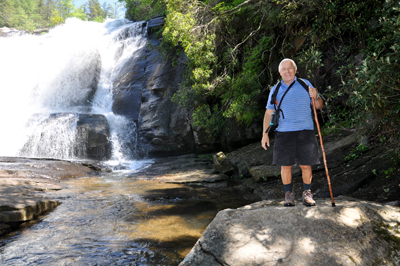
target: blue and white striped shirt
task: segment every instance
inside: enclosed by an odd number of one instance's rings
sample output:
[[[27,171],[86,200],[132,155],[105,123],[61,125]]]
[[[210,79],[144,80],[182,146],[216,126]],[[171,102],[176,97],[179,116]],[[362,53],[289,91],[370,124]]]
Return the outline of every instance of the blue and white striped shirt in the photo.
[[[285,96],[281,105],[281,109],[283,112],[283,116],[280,112],[279,125],[276,129],[276,131],[281,132],[285,132],[305,130],[313,130],[314,128],[313,120],[310,107],[311,99],[309,95],[308,90],[306,91],[302,85],[297,81],[297,77],[295,77],[295,83],[289,91]],[[278,92],[277,99],[278,104],[280,103],[283,95],[285,93],[289,86],[282,81]],[[273,92],[275,91],[276,85],[271,89],[269,96],[268,101],[266,108],[275,110],[274,105],[270,103]],[[312,84],[307,80],[303,79],[307,84],[313,88]]]

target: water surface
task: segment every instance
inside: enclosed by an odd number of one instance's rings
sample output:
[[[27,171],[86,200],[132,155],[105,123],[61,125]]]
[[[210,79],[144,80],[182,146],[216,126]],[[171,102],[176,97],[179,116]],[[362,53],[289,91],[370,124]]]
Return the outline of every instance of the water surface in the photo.
[[[130,178],[123,172],[114,172],[101,177],[84,178],[67,181],[69,188],[51,194],[63,202],[57,209],[27,228],[14,233],[11,237],[2,239],[0,246],[0,264],[5,265],[178,265],[189,251],[219,210],[231,207],[236,207],[249,203],[230,188],[224,187],[225,183],[210,185],[206,187],[161,183]]]

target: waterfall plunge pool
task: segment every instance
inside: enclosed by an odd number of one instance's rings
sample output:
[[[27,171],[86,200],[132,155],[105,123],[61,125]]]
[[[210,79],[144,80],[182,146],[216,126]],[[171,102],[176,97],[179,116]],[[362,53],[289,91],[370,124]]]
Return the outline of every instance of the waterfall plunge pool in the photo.
[[[46,193],[46,195],[63,203],[54,210],[36,221],[28,223],[20,229],[0,239],[0,265],[178,265],[191,249],[218,211],[228,208],[235,208],[251,202],[222,182],[203,186],[186,184],[171,184],[142,179],[130,170],[103,173],[99,176],[85,177],[63,181],[67,187],[59,191]],[[144,171],[152,171],[150,161],[136,162],[138,167],[148,166]]]

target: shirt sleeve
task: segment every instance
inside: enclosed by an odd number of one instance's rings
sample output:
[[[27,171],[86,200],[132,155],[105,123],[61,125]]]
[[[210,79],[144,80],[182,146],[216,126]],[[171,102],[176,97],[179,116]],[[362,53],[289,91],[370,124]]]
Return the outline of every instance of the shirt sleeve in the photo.
[[[275,109],[274,104],[269,103],[271,102],[271,99],[276,87],[276,85],[273,87],[272,88],[269,94],[268,101],[266,107],[266,109]]]

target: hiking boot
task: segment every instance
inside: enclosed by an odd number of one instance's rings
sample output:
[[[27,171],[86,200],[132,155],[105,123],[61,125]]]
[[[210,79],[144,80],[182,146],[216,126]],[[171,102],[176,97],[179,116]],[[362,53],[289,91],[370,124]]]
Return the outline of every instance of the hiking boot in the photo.
[[[288,190],[285,194],[285,199],[284,206],[295,206],[295,200],[294,193],[289,191]]]
[[[313,200],[313,196],[310,190],[305,190],[302,195],[303,200],[303,204],[307,206],[307,207],[314,206],[315,206],[315,201]]]

